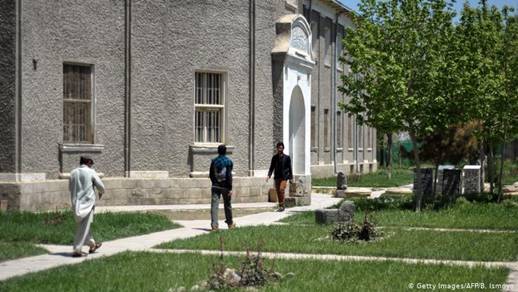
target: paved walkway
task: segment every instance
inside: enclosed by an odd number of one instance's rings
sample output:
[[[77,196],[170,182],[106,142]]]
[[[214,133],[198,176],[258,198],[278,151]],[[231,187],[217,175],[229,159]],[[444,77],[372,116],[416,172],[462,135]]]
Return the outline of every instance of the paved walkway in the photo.
[[[49,251],[49,254],[23,258],[0,263],[0,281],[29,273],[41,271],[60,266],[80,263],[86,260],[91,260],[106,256],[111,256],[124,251],[141,251],[148,250],[157,245],[174,240],[192,237],[209,232],[210,220],[192,220],[188,221],[174,221],[184,226],[184,228],[173,229],[144,235],[125,238],[104,242],[102,247],[99,251],[84,258],[71,258],[72,247],[61,245],[39,245]],[[284,212],[265,212],[234,218],[235,223],[239,226],[269,225],[296,212],[311,210],[328,207],[337,203],[342,199],[328,196],[316,194],[312,196],[312,205],[306,206],[291,208]],[[201,204],[199,205],[180,205],[164,207],[165,206],[142,206],[114,207],[100,207],[95,209],[102,212],[111,211],[161,210],[179,210],[210,209],[210,204]],[[241,207],[250,208],[272,207],[276,204],[268,203],[253,203],[251,204],[233,204],[233,207],[237,208]],[[222,229],[227,228],[222,225]]]
[[[96,253],[83,258],[71,258],[71,246],[55,245],[40,245],[48,250],[49,254],[24,258],[0,263],[0,281],[29,273],[41,271],[60,266],[76,264],[85,261],[113,255],[125,251],[145,251],[171,253],[183,253],[220,254],[220,251],[187,250],[174,250],[152,249],[156,245],[174,240],[192,237],[209,232],[210,220],[182,220],[177,222],[185,227],[181,228],[104,242],[102,248]],[[352,256],[321,254],[267,253],[262,252],[264,256],[270,258],[303,259],[353,261],[393,261],[411,263],[438,264],[445,264],[467,266],[506,267],[512,269],[507,281],[506,291],[518,291],[518,262],[485,262],[398,258],[363,256]],[[291,208],[284,212],[265,212],[234,218],[237,226],[249,226],[278,224],[278,221],[297,212],[329,207],[339,202],[341,198],[333,198],[326,195],[312,194],[312,205],[307,206]],[[210,209],[210,204],[202,204],[198,205],[143,206],[111,207],[99,207],[96,211],[103,212],[166,210],[199,210]],[[233,204],[233,208],[267,208],[276,206],[271,203],[258,203],[246,204]],[[245,252],[235,252],[225,251],[225,255],[241,255]]]

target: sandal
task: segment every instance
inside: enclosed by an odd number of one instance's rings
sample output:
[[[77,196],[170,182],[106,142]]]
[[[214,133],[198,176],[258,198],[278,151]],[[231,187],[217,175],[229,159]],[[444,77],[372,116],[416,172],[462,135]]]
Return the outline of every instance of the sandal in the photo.
[[[102,246],[102,243],[100,242],[95,244],[93,245],[95,246],[91,246],[89,250],[89,253],[93,253]]]

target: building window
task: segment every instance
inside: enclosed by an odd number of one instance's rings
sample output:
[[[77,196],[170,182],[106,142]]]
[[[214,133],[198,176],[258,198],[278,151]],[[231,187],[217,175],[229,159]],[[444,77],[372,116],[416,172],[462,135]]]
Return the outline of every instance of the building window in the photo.
[[[367,148],[372,148],[371,130],[371,129],[369,126],[367,129]]]
[[[325,149],[329,149],[330,142],[329,123],[330,125],[329,116],[329,111],[328,109],[324,109],[324,147]]]
[[[343,47],[342,43],[344,32],[344,30],[342,26],[337,26],[337,32],[336,47],[337,45],[336,52],[336,66],[337,70],[342,71],[343,71],[343,65],[340,61],[340,57],[342,56],[343,52]]]
[[[319,37],[320,33],[319,31],[320,15],[316,12],[313,11],[312,14],[311,28],[312,32],[312,47],[313,57],[318,63],[320,49],[319,44]]]
[[[364,144],[363,138],[363,134],[364,126],[363,125],[359,125],[357,126],[358,132],[358,147],[359,149],[363,149],[363,144]]]
[[[224,108],[224,81],[223,74],[219,73],[215,73],[197,72],[195,75],[195,142],[202,143],[218,143],[223,142],[223,130]]]
[[[93,144],[93,127],[92,123],[93,109],[93,100],[92,66],[88,65],[83,65],[63,64],[63,143],[86,144]]]
[[[337,111],[336,114],[336,122],[337,132],[336,131],[337,138],[336,136],[337,142],[337,148],[343,148],[343,125],[342,116],[340,111]]]
[[[352,120],[351,116],[348,115],[347,118],[347,142],[348,148],[353,148],[353,131]]]
[[[331,65],[330,60],[331,62],[331,29],[332,23],[331,19],[327,18],[326,17],[324,24],[324,39],[325,43],[324,60],[324,65],[329,66]]]
[[[311,106],[311,147],[317,147],[317,139],[316,141],[317,134],[317,130],[316,126],[317,122],[316,117],[316,108],[315,106]]]

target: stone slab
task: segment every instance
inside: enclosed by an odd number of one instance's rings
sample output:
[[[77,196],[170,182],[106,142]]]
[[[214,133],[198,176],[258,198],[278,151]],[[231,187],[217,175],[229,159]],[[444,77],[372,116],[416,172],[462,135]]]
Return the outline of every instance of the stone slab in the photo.
[[[336,222],[337,222],[338,216],[338,210],[336,209],[319,209],[315,210],[315,222],[318,224],[332,224]]]

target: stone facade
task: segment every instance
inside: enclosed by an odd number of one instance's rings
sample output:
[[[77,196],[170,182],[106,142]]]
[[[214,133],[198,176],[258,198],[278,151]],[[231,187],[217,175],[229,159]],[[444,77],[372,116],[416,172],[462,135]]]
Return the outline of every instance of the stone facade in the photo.
[[[57,179],[77,166],[80,154],[94,157],[97,169],[108,177],[127,177],[154,172],[176,178],[206,177],[210,158],[216,155],[216,144],[194,143],[194,97],[196,72],[217,72],[224,76],[224,105],[223,142],[229,146],[237,177],[265,176],[276,141],[285,139],[279,131],[284,121],[279,117],[276,91],[282,83],[282,78],[273,74],[276,60],[272,55],[276,40],[275,23],[284,15],[305,13],[311,27],[315,64],[311,74],[311,105],[315,111],[315,138],[311,147],[311,171],[313,176],[333,176],[335,167],[343,173],[372,171],[376,169],[374,131],[359,128],[343,113],[335,123],[332,99],[347,100],[338,94],[333,82],[332,68],[336,68],[335,80],[349,68],[335,63],[333,34],[336,29],[339,38],[343,35],[343,28],[350,25],[348,10],[332,1],[300,1],[296,7],[282,0],[176,1],[143,0],[89,1],[31,1],[11,0],[0,3],[0,85],[0,120],[2,124],[0,148],[0,173],[39,173],[50,179]],[[83,64],[93,67],[93,144],[63,144],[63,68],[64,64]],[[333,133],[341,132],[334,147]]]

